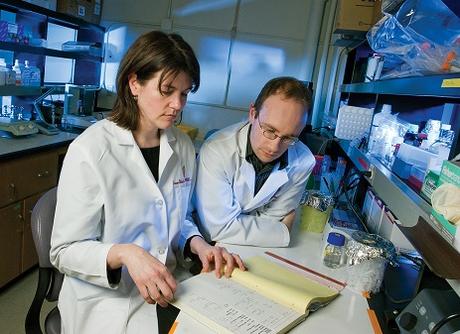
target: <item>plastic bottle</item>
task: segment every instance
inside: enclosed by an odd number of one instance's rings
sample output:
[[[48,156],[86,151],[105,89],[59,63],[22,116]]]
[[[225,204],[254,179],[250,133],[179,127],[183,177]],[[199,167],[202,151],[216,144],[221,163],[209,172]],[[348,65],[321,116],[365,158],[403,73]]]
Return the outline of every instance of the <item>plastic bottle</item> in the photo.
[[[19,86],[22,84],[21,71],[18,58],[16,59],[14,64],[12,68],[12,69],[15,73],[15,83],[18,87]]]
[[[324,250],[323,257],[323,264],[328,267],[333,268],[338,268],[342,266],[344,262],[344,252],[345,236],[342,234],[334,232],[329,232],[327,239],[327,244]]]
[[[7,78],[8,72],[8,71],[4,58],[0,58],[0,86],[6,85]]]
[[[39,68],[35,66],[31,65],[29,65],[30,77],[29,84],[32,86],[41,86],[41,72]]]
[[[16,72],[14,71],[9,67],[7,67],[6,78],[6,85],[15,85],[16,81]]]
[[[21,68],[21,81],[23,86],[29,86],[30,84],[30,71],[29,62],[30,61],[26,60],[24,62],[25,65]]]
[[[380,113],[375,114],[373,122],[373,128],[371,134],[369,152],[377,157],[383,158],[386,156],[386,152],[391,148],[391,142],[389,142],[389,136],[388,131],[389,125],[396,116],[391,115],[392,106],[387,104],[383,104],[382,108]]]

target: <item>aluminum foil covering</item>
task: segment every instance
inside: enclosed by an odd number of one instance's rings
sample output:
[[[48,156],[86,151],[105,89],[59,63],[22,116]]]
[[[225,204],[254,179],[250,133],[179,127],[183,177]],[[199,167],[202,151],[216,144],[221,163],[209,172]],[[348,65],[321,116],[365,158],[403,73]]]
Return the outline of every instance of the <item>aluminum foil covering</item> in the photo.
[[[348,264],[353,265],[359,264],[365,261],[378,258],[382,258],[388,260],[392,266],[397,266],[396,257],[396,251],[394,246],[390,241],[375,234],[371,234],[361,231],[355,231],[352,235],[350,240],[347,243],[346,251]]]
[[[303,195],[301,200],[300,205],[307,205],[312,207],[322,212],[326,211],[330,205],[333,205],[334,203],[333,197],[325,194],[319,191],[313,190],[309,190],[311,191],[305,191]]]

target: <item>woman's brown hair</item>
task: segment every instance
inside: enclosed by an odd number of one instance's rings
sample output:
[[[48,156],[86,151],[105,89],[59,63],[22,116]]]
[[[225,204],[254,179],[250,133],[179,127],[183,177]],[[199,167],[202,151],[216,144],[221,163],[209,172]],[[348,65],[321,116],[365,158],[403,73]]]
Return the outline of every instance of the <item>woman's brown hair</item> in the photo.
[[[181,72],[188,74],[192,82],[192,87],[191,92],[196,92],[200,84],[200,67],[197,59],[191,47],[180,35],[174,34],[167,34],[160,31],[151,31],[139,37],[128,50],[120,63],[116,79],[117,91],[117,96],[110,119],[115,122],[119,126],[133,131],[137,129],[140,115],[136,100],[132,94],[129,85],[129,78],[132,74],[136,74],[138,81],[143,84],[154,76],[158,71],[163,71],[159,79],[158,90],[163,94],[161,88],[164,80],[170,77],[174,78]]]

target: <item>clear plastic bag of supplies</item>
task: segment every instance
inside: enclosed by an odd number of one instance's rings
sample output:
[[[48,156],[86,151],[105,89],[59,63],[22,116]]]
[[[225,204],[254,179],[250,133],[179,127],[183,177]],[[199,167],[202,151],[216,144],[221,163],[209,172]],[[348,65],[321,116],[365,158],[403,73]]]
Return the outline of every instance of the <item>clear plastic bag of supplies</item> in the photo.
[[[375,115],[369,140],[368,151],[373,155],[384,160],[386,162],[391,163],[393,159],[393,155],[397,144],[401,144],[404,140],[404,136],[408,130],[410,125],[406,122],[398,118],[397,114],[391,114],[391,106],[387,105],[384,105],[381,112]]]
[[[405,76],[412,76],[439,73],[460,72],[460,19],[440,0],[406,0],[395,14],[385,13],[384,17],[366,33],[369,44],[374,51],[385,57],[382,79]]]

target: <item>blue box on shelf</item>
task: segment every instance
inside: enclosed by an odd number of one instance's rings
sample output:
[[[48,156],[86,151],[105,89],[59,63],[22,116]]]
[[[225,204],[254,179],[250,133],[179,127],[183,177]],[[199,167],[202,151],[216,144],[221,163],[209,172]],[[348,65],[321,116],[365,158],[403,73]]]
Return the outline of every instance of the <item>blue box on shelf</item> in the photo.
[[[392,171],[401,178],[404,179],[408,179],[410,175],[411,169],[413,165],[408,163],[401,159],[397,157],[395,157],[392,167]]]

